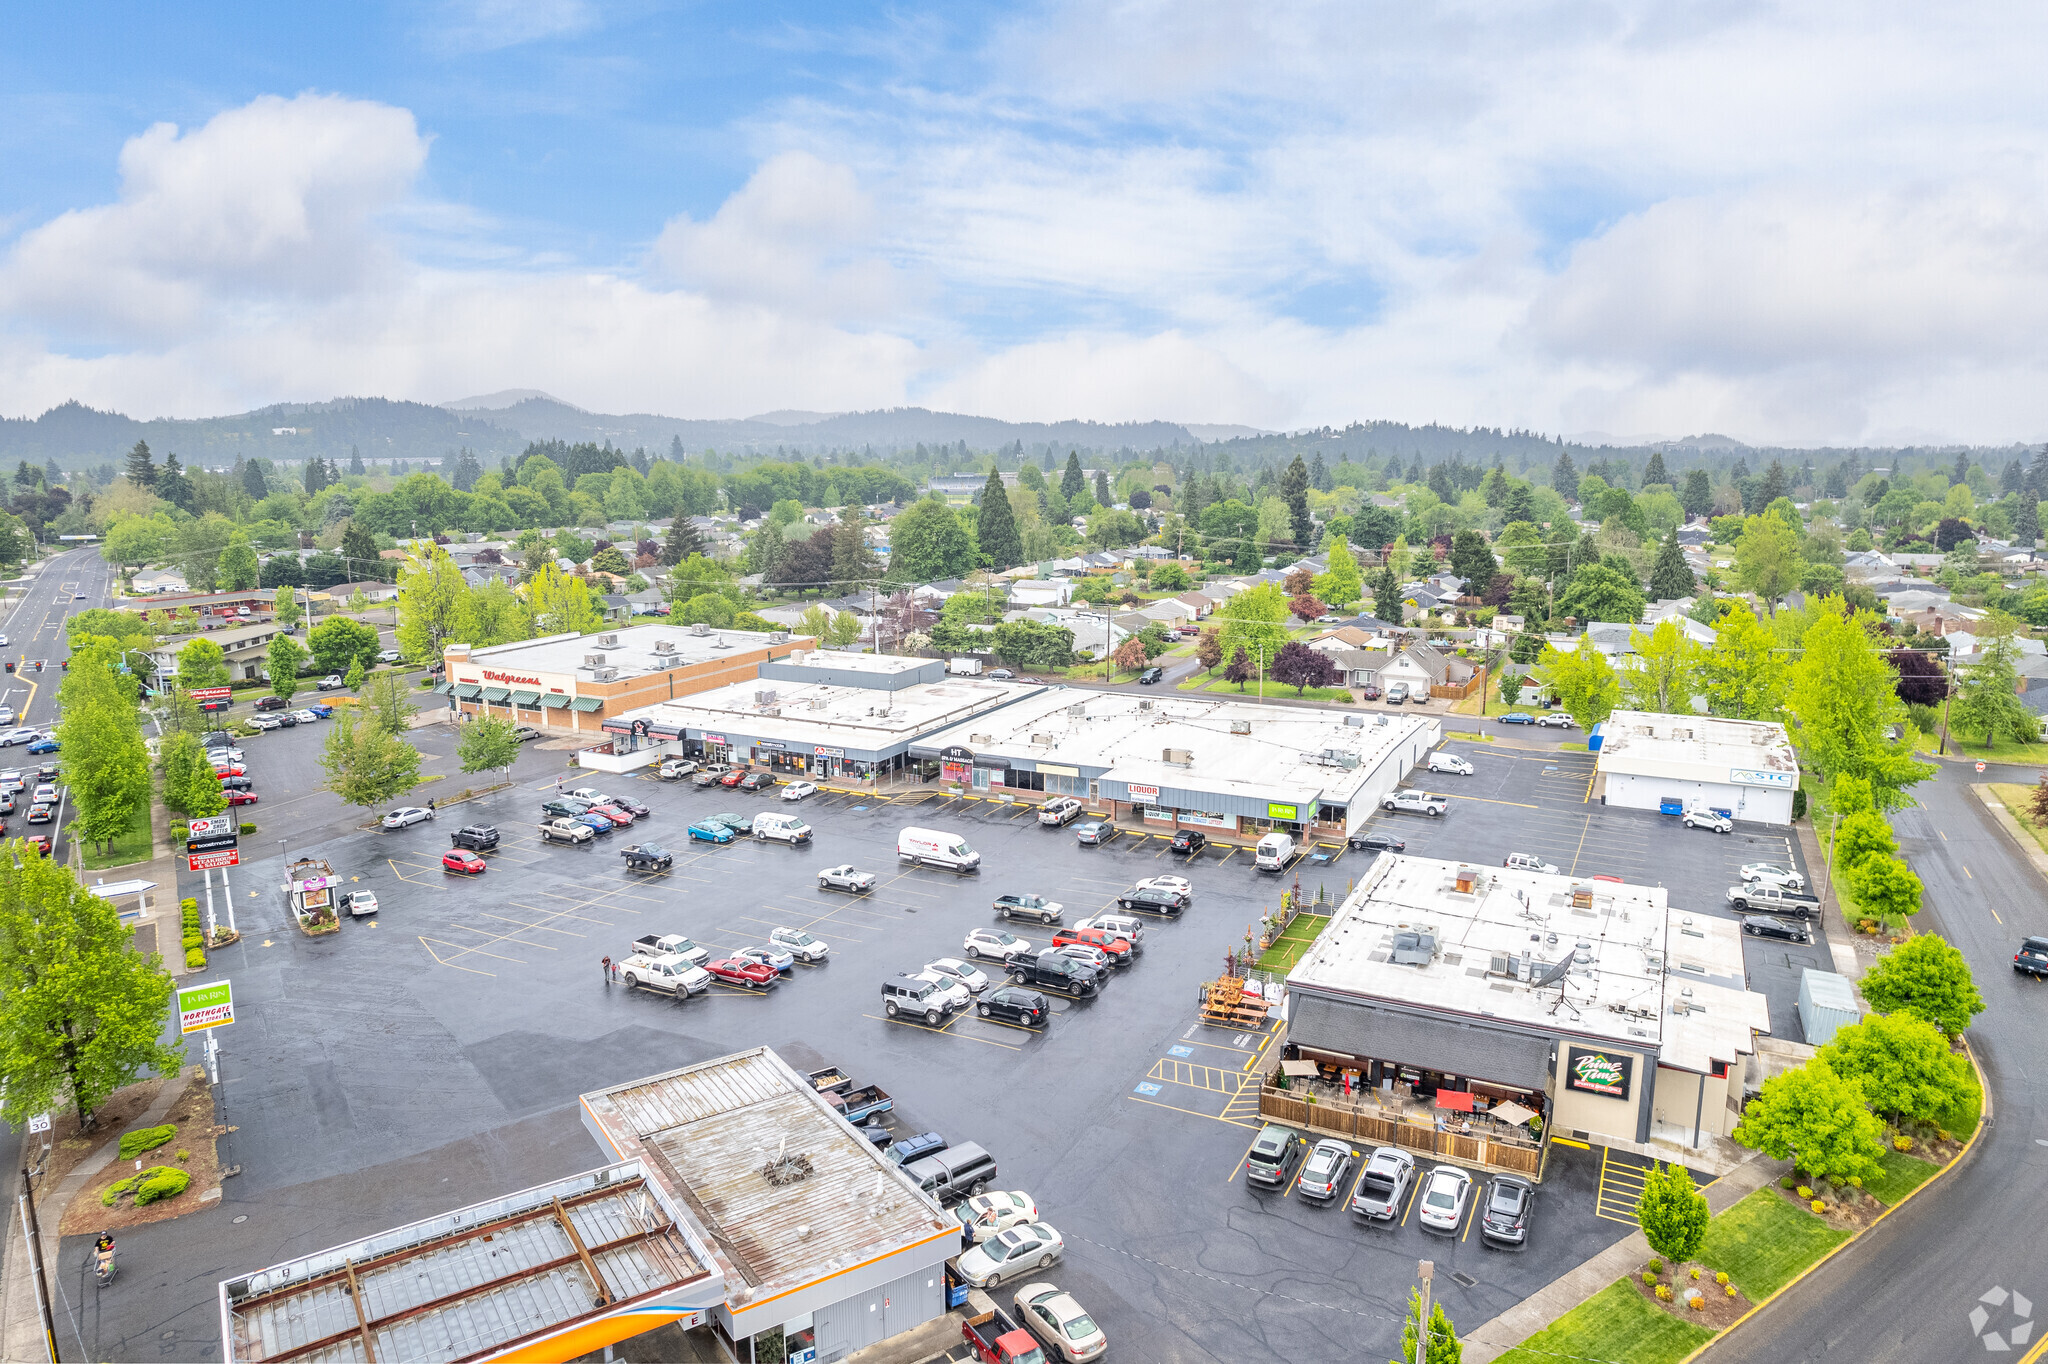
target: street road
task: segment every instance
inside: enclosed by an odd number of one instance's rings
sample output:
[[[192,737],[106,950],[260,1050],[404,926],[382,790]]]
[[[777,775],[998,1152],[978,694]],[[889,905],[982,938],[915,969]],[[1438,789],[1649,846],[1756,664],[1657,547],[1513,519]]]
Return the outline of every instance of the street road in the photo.
[[[1709,1364],[1768,1364],[1825,1359],[1890,1364],[1934,1364],[1948,1360],[2037,1358],[2012,1346],[2010,1331],[2027,1319],[2035,1323],[2022,1339],[2038,1346],[2048,1328],[2048,1257],[2042,1253],[2041,1216],[2048,1203],[2048,1114],[2035,1087],[2034,1067],[2048,1052],[2048,987],[2010,969],[2016,942],[2025,934],[2048,934],[2048,908],[2041,879],[1968,788],[1972,782],[2035,782],[2041,774],[2032,768],[1995,768],[1979,777],[1968,764],[1945,764],[1939,776],[1915,789],[1919,803],[1893,820],[1902,847],[1927,888],[1918,927],[1942,933],[1966,955],[1987,1005],[1968,1035],[1990,1081],[1994,1119],[1959,1168],[1708,1352]],[[2024,1317],[2014,1315],[2016,1292],[2032,1310]],[[1982,1307],[1981,1325],[1973,1327],[1971,1313]]]
[[[94,546],[66,551],[47,561],[0,618],[0,634],[9,642],[0,649],[0,661],[14,662],[15,671],[0,674],[0,703],[17,711],[19,725],[51,730],[59,720],[58,692],[69,650],[64,621],[76,610],[111,606],[112,570]],[[32,766],[48,759],[28,757],[25,747],[0,750],[0,768]],[[67,800],[58,826],[39,826],[53,833],[53,855],[63,857],[69,852],[64,835],[71,813]],[[9,837],[38,831],[15,816],[6,822]]]

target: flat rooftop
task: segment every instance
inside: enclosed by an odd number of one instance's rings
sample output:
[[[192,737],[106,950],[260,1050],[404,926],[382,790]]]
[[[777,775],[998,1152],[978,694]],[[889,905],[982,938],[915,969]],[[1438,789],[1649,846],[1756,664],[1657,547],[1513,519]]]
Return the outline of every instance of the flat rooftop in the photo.
[[[1230,794],[1257,800],[1276,790],[1348,798],[1387,756],[1435,721],[1435,716],[1262,705],[1219,699],[1061,689],[1017,702],[996,714],[928,736],[918,747],[964,746],[974,752],[1073,766],[1112,780]],[[1189,754],[1188,763],[1165,761],[1167,749]]]
[[[883,750],[927,731],[1013,702],[1035,689],[1015,683],[962,677],[885,691],[867,687],[761,679],[733,684],[642,707],[604,721],[607,732],[629,732],[635,721],[645,720],[658,737],[689,729],[735,732],[807,747],[818,745],[861,751]]]
[[[685,1204],[727,1266],[725,1303],[733,1313],[899,1251],[958,1233],[957,1224],[832,1110],[806,1079],[765,1047],[582,1095],[586,1126],[623,1159],[644,1159],[670,1194]],[[801,1161],[803,1174],[784,1183],[770,1179],[769,1166]]]
[[[1720,782],[1729,782],[1731,770],[1769,775],[1760,785],[1793,787],[1800,768],[1783,724],[1706,716],[1616,711],[1605,722],[1597,765],[1599,770]]]
[[[684,1228],[636,1160],[449,1212],[221,1283],[220,1300],[228,1358],[233,1361],[293,1361],[299,1364],[366,1364],[373,1360],[454,1360],[490,1353],[533,1335],[549,1333],[632,1300],[684,1293],[692,1307],[720,1302],[723,1288],[709,1255]]]
[[[1661,1047],[1664,1063],[1704,1071],[1709,1059],[1728,1061],[1753,1050],[1751,1031],[1769,1032],[1766,999],[1744,987],[1739,925],[1706,915],[1671,915],[1665,889],[1388,853],[1379,856],[1287,978],[1289,986],[1511,1024],[1623,1046]],[[1567,962],[1562,978],[1541,986],[1556,964]]]
[[[631,625],[593,635],[566,633],[468,651],[467,666],[459,656],[453,661],[456,668],[490,669],[495,671],[573,673],[584,668],[586,656],[603,654],[604,666],[616,668],[622,678],[720,659],[786,642],[792,637],[785,632],[770,633],[712,629],[700,635],[689,625],[663,624]],[[657,652],[656,643],[671,645],[670,652]]]

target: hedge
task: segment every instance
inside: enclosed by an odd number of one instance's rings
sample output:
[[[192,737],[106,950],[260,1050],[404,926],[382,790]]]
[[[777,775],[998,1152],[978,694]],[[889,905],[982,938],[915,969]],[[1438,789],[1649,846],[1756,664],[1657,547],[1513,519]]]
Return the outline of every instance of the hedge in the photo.
[[[167,1124],[156,1127],[136,1129],[122,1135],[119,1147],[119,1157],[127,1161],[169,1142],[176,1134],[176,1124]]]
[[[135,1204],[141,1206],[182,1194],[189,1186],[192,1177],[184,1170],[171,1166],[155,1166],[110,1186],[102,1195],[103,1206],[113,1206],[121,1195],[133,1191]]]

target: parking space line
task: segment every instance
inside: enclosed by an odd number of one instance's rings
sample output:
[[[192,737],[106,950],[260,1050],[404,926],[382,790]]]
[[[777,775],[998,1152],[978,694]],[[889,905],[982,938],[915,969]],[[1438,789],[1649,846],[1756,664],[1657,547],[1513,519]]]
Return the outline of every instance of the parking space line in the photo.
[[[1419,1179],[1414,1179],[1411,1184],[1410,1196],[1399,1224],[1404,1227],[1408,1224],[1408,1220],[1413,1211],[1422,1184],[1425,1180]]]
[[[1238,1158],[1226,1183],[1234,1182],[1236,1176],[1247,1163],[1252,1146],[1256,1144],[1257,1136],[1247,1146],[1243,1154]]]
[[[495,973],[466,966],[442,958],[434,949],[435,944],[448,947],[460,954],[465,952],[469,949],[456,949],[455,945],[421,935],[417,939],[429,952],[438,964],[460,970],[495,978]]]
[[[1483,1196],[1483,1184],[1473,1194],[1468,1210],[1465,1227],[1459,1239],[1461,1243],[1468,1240],[1473,1226],[1477,1219],[1477,1208]]]
[[[978,1037],[968,1033],[956,1033],[949,1031],[954,1020],[949,1020],[947,1024],[935,1027],[899,1018],[892,1019],[881,1016],[863,1014],[864,1017],[898,1026],[904,1026],[931,1033],[943,1034],[948,1036],[1017,1051],[1023,1050],[1021,1045],[990,1039]]]
[[[1127,1094],[1123,1097],[1130,1101],[1187,1115],[1256,1130],[1262,1125],[1256,1122],[1247,1122],[1234,1118],[1205,1113],[1133,1094]],[[1231,1176],[1226,1182],[1234,1181],[1236,1170]],[[1244,1163],[1240,1159],[1239,1167]]]
[[[1237,1073],[1186,1061],[1158,1059],[1146,1078],[1196,1089],[1235,1096],[1242,1087],[1242,1077]]]

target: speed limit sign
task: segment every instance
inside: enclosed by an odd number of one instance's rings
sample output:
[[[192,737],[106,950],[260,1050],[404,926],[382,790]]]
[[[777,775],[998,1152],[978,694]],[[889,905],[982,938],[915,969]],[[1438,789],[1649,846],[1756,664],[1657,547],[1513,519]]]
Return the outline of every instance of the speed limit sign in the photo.
[[[1980,774],[1985,773],[1987,764],[1983,761],[1978,761],[1975,765],[1976,772]]]

